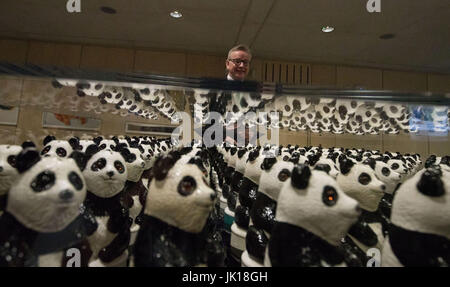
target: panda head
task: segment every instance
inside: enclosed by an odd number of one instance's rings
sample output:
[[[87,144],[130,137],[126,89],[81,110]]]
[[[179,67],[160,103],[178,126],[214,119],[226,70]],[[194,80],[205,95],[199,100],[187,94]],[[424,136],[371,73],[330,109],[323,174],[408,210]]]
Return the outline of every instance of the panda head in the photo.
[[[338,175],[336,179],[339,186],[347,195],[357,200],[362,208],[371,212],[376,210],[386,188],[385,184],[378,179],[377,178],[374,170],[368,165],[360,163],[356,163],[352,160],[342,155],[339,160],[339,165],[341,173]]]
[[[450,240],[450,172],[444,170],[438,165],[433,165],[420,171],[412,177],[404,182],[397,191],[393,201],[391,220],[393,224],[408,230],[444,236]]]
[[[392,170],[400,174],[403,179],[407,174],[408,172],[408,169],[406,165],[406,163],[399,159],[390,159],[386,161],[386,162],[391,169]]]
[[[264,152],[259,150],[260,149],[255,149],[249,153],[245,169],[244,176],[257,185],[259,184],[260,177],[262,172],[262,168],[261,166],[263,162],[263,161],[266,156]]]
[[[143,150],[141,145],[138,148],[128,147],[123,144],[118,144],[115,149],[117,151],[121,153],[125,160],[126,167],[127,171],[127,181],[137,182],[139,181],[146,165],[142,155]]]
[[[33,146],[22,150],[17,157],[17,169],[20,175],[19,179],[15,183],[9,192],[6,210],[14,216],[21,223],[28,228],[40,232],[57,232],[62,230],[80,214],[79,209],[86,196],[86,184],[82,174],[86,162],[84,154],[76,151],[72,154],[70,158],[54,157],[40,157],[39,153]]]
[[[366,158],[363,163],[368,165],[375,171],[377,178],[381,181],[386,185],[386,190],[385,188],[384,192],[392,195],[396,187],[401,180],[401,178],[400,174],[392,170],[389,166],[389,165],[380,160],[376,160],[371,158]]]
[[[276,214],[276,221],[288,223],[305,229],[333,245],[338,245],[349,229],[357,220],[361,212],[358,206],[358,202],[347,195],[342,191],[334,179],[323,171],[311,170],[309,166],[301,164],[295,165],[291,172],[291,176],[282,187],[278,198]]]
[[[215,202],[216,194],[208,185],[204,174],[196,164],[178,162],[180,155],[176,152],[171,152],[167,156],[158,158],[152,170],[153,175],[147,196],[144,213],[148,215],[153,216],[167,223],[184,231],[194,233],[199,233],[203,228]]]
[[[55,156],[65,158],[69,157],[72,152],[78,147],[78,143],[71,142],[63,140],[56,140],[54,136],[46,136],[43,142],[44,146],[44,147],[41,152],[41,156],[46,157]]]
[[[145,162],[145,167],[144,169],[146,170],[152,167],[156,159],[152,145],[151,146],[150,142],[144,141],[141,146],[142,146],[144,152],[142,154],[143,158]]]
[[[89,159],[83,173],[87,186],[87,190],[99,197],[104,198],[109,198],[114,196],[123,190],[125,183],[127,180],[128,174],[124,157],[118,152],[107,149],[99,149],[95,144],[88,147],[86,152],[90,158]]]
[[[16,166],[17,155],[22,151],[22,147],[17,145],[0,145],[0,196],[6,194],[10,189],[12,184],[16,179],[19,175]]]
[[[281,188],[284,183],[290,178],[292,169],[294,167],[294,163],[288,161],[278,160],[274,157],[270,157],[264,159],[261,167],[263,170],[260,178],[258,190],[272,199],[277,201],[279,194]]]
[[[83,152],[85,152],[88,146],[93,145],[91,144],[95,144],[96,143],[92,140],[80,140],[79,142],[79,146],[81,147],[80,151]]]
[[[103,83],[99,82],[95,82],[91,81],[93,82],[79,82],[76,84],[77,90],[78,88],[77,92],[80,97],[87,96],[98,96],[103,93],[103,91],[105,87]]]

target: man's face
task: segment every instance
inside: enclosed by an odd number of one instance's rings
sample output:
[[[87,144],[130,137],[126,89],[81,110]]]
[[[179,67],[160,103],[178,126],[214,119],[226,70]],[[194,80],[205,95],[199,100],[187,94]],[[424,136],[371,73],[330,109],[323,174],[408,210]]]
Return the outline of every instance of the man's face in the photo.
[[[243,51],[235,51],[230,54],[230,56],[226,61],[226,67],[228,72],[231,77],[235,80],[244,81],[249,71],[249,67],[251,58],[250,58],[249,54]]]

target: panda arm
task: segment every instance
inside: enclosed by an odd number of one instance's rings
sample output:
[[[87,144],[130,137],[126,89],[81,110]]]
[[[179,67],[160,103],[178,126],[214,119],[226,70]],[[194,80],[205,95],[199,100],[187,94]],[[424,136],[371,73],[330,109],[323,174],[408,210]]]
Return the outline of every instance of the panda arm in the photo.
[[[129,227],[128,230],[124,230],[117,235],[109,245],[104,248],[103,247],[99,253],[99,258],[104,262],[110,262],[121,255],[128,248],[130,240],[130,236],[131,238]]]

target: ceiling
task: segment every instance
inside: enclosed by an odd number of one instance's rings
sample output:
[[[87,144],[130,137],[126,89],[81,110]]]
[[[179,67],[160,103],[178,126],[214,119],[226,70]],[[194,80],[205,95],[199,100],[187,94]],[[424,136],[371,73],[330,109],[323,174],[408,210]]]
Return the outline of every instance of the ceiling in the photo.
[[[82,43],[183,51],[192,51],[223,55],[236,43],[245,43],[251,46],[254,55],[259,58],[317,63],[330,63],[417,71],[450,73],[450,0],[381,0],[381,13],[369,13],[366,9],[367,0],[231,0],[223,1],[195,0],[81,0],[81,13],[67,13],[65,0],[0,0],[0,37]],[[116,15],[106,14],[100,11],[100,6],[108,6],[117,10]],[[178,9],[184,16],[179,19],[170,18],[168,13]],[[321,28],[328,25],[336,27],[333,33],[321,33]],[[383,40],[378,37],[387,33],[396,34],[393,39]]]

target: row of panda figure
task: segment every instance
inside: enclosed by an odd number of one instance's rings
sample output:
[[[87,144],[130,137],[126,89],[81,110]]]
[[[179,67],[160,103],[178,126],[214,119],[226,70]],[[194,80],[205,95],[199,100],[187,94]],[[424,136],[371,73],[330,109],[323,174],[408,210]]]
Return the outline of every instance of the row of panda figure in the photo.
[[[221,192],[221,205],[224,210],[225,230],[223,235],[231,245],[227,252],[233,266],[262,267],[268,266],[448,266],[450,262],[450,207],[449,203],[450,173],[450,157],[430,156],[423,165],[419,155],[415,155],[354,149],[289,146],[285,147],[270,146],[241,148],[226,146],[218,148],[216,164]]]
[[[21,146],[1,145],[0,153],[0,266],[233,266],[234,261],[243,266],[365,266],[370,259],[366,251],[374,247],[382,251],[381,266],[414,266],[418,265],[449,266],[450,215],[449,200],[450,169],[449,156],[428,158],[423,166],[419,155],[413,155],[363,150],[312,147],[248,146],[239,148],[226,145],[206,148],[195,142],[188,147],[165,140],[144,137],[80,140],[75,137],[67,141],[47,136],[40,151],[33,142],[24,142]],[[78,251],[79,262],[73,262],[74,249]]]

